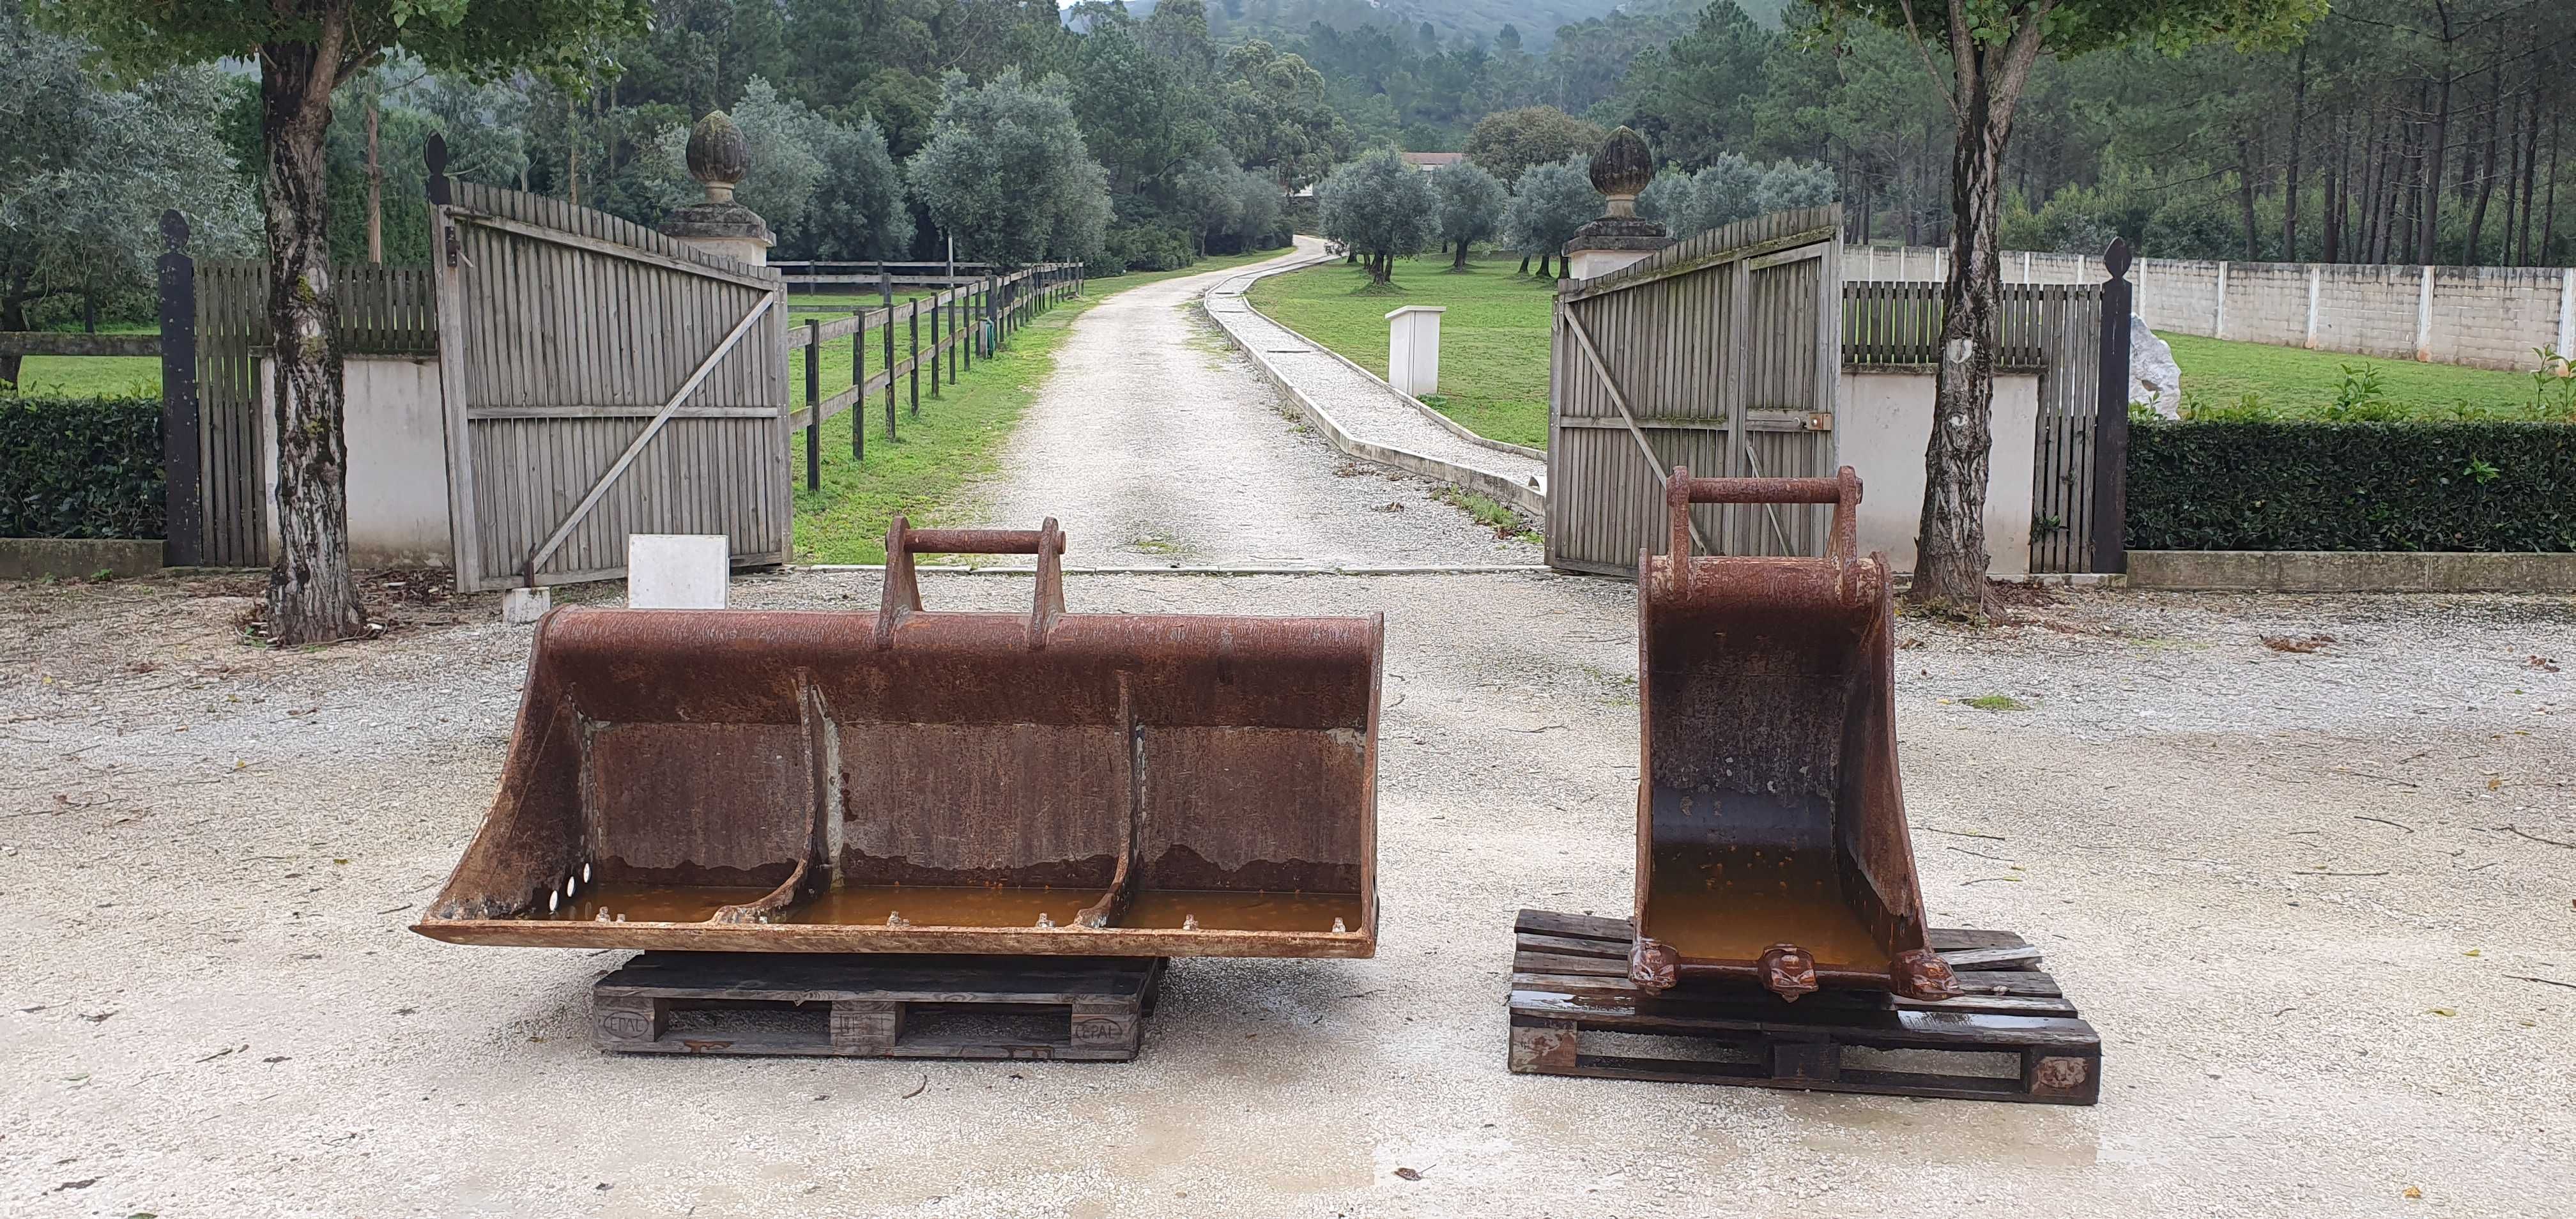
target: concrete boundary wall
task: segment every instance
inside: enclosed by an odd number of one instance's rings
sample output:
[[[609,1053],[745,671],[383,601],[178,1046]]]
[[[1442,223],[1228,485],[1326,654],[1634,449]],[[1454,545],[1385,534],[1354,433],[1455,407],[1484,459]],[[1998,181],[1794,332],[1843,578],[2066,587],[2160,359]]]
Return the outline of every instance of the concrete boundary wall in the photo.
[[[2364,355],[2518,371],[2537,367],[2536,349],[2547,345],[2563,353],[2576,351],[2576,268],[2403,266],[2138,259],[2131,273],[2138,313],[2157,331]],[[1941,247],[1847,247],[1844,263],[1847,280],[1937,280],[1947,273],[1948,252]],[[2000,258],[2006,283],[2095,284],[2106,279],[2098,256],[2004,250]]]

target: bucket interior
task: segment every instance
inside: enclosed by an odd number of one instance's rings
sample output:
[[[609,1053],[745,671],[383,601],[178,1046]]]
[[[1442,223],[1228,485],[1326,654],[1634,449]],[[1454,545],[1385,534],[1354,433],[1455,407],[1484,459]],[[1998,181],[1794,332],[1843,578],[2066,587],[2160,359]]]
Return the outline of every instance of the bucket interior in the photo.
[[[1836,581],[1835,568],[1810,561],[1702,557],[1679,592],[1648,593],[1641,645],[1647,739],[1638,934],[1668,944],[1687,964],[1750,966],[1775,944],[1807,949],[1818,970],[1883,974],[1892,956],[1907,947],[1910,903],[1891,903],[1872,876],[1881,873],[1890,817],[1903,844],[1892,751],[1878,752],[1892,687],[1883,586],[1865,591]]]
[[[1025,616],[946,613],[912,618],[892,647],[880,647],[858,614],[566,610],[549,617],[532,659],[527,702],[500,801],[434,913],[450,919],[1024,929],[1043,925],[1217,931],[1360,931],[1367,922],[1379,625],[1374,620],[1082,615],[1062,617],[1032,649]]]

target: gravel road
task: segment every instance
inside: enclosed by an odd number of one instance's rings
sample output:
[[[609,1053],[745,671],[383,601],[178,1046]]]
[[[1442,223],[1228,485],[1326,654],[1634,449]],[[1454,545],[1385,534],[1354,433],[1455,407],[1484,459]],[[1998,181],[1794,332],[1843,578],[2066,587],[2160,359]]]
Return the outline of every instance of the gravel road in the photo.
[[[1075,320],[1049,377],[1002,455],[1001,474],[969,493],[992,525],[1025,528],[1054,515],[1069,535],[1069,564],[1088,566],[1344,565],[1373,566],[1535,563],[1542,559],[1538,545],[1474,526],[1461,512],[1431,498],[1439,484],[1341,455],[1291,413],[1286,400],[1225,342],[1201,311],[1201,296],[1239,271],[1175,278],[1114,293]]]

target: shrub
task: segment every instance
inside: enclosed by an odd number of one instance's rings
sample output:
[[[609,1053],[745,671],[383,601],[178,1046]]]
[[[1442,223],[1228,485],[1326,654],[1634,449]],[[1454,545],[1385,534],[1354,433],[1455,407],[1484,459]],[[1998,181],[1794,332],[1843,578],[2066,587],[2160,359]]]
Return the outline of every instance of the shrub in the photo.
[[[0,537],[79,538],[162,538],[165,490],[161,457],[161,404],[159,398],[135,396],[84,398],[19,396],[0,383],[0,493]]]
[[[2127,544],[2134,549],[2394,551],[2576,551],[2576,425],[2514,421],[2336,422],[2246,419],[2132,422],[2128,469]]]
[[[1176,229],[1148,224],[1115,226],[1107,232],[1102,256],[1089,262],[1089,274],[1096,276],[1123,274],[1129,271],[1162,271],[1186,267],[1195,261],[1189,235]]]

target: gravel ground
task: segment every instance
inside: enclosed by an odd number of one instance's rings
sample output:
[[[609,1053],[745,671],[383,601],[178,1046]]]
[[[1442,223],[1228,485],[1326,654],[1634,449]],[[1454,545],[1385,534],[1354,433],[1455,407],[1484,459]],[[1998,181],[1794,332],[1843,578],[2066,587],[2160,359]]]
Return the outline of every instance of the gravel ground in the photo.
[[[16,949],[0,993],[0,1211],[29,1215],[886,1213],[912,1215],[1752,1215],[2026,1207],[2070,1214],[2563,1215],[2576,1164],[2575,990],[2521,977],[2576,982],[2576,853],[2576,809],[2566,726],[2576,687],[2529,659],[2576,660],[2576,614],[2563,602],[2498,598],[2305,599],[2079,594],[1984,635],[1906,624],[1898,703],[1912,819],[1935,920],[2027,932],[2108,1042],[2104,1104],[2078,1110],[1509,1076],[1501,999],[1515,907],[1620,912],[1628,894],[1635,729],[1633,603],[1621,584],[1545,577],[1090,577],[1067,588],[1076,611],[1388,612],[1380,810],[1383,942],[1373,961],[1179,961],[1134,1064],[617,1059],[587,1047],[584,986],[616,957],[439,945],[404,930],[478,824],[500,765],[529,635],[497,624],[490,603],[407,605],[381,642],[276,655],[233,642],[248,585],[0,586],[0,917]],[[867,610],[873,573],[802,573],[740,581],[742,604]],[[932,605],[1017,607],[1028,591],[1017,578],[927,575]],[[2006,693],[2029,709],[1987,712],[1965,698]],[[2304,655],[2260,640],[2334,636]]]
[[[1543,556],[1535,543],[1461,526],[1463,514],[1430,498],[1440,485],[1381,466],[1347,460],[1287,410],[1287,403],[1198,311],[1198,298],[1234,272],[1214,272],[1118,291],[1078,318],[1058,351],[1055,370],[1003,453],[1000,476],[972,490],[988,524],[1024,529],[1055,515],[1069,535],[1068,564],[1085,566],[1324,565],[1371,566],[1537,563]],[[1458,447],[1483,451],[1439,432]]]
[[[2015,623],[1978,634],[1907,622],[1896,691],[1910,815],[1934,921],[2026,933],[2107,1040],[2104,1103],[2066,1109],[1509,1075],[1502,1001],[1517,907],[1622,914],[1628,905],[1638,715],[1632,590],[1607,580],[1495,574],[1389,577],[1073,576],[1075,612],[1387,613],[1380,783],[1381,948],[1371,961],[1178,961],[1133,1064],[609,1058],[588,1047],[587,986],[622,955],[446,946],[406,930],[482,820],[501,766],[531,636],[500,624],[493,597],[453,603],[415,577],[372,586],[391,631],[369,644],[273,653],[237,641],[256,579],[0,587],[0,928],[14,949],[0,981],[0,1213],[16,1215],[1312,1215],[1709,1216],[2026,1210],[2065,1215],[2563,1215],[2576,1181],[2576,757],[2576,611],[2564,599],[2026,596]],[[1289,430],[1270,390],[1183,308],[1200,281],[1123,292],[1080,319],[993,492],[997,524],[1060,517],[1083,564],[1528,562],[1536,551]],[[873,611],[875,572],[802,572],[738,579],[737,605]],[[926,573],[933,608],[1023,608],[1023,578]]]
[[[1236,271],[1208,293],[1207,308],[1248,345],[1264,353],[1276,369],[1355,438],[1495,475],[1515,484],[1544,483],[1545,462],[1471,443],[1432,422],[1381,380],[1351,367],[1300,335],[1251,308],[1243,295],[1254,281],[1296,263],[1286,259]],[[1298,259],[1311,259],[1324,252],[1321,239],[1299,237]]]

